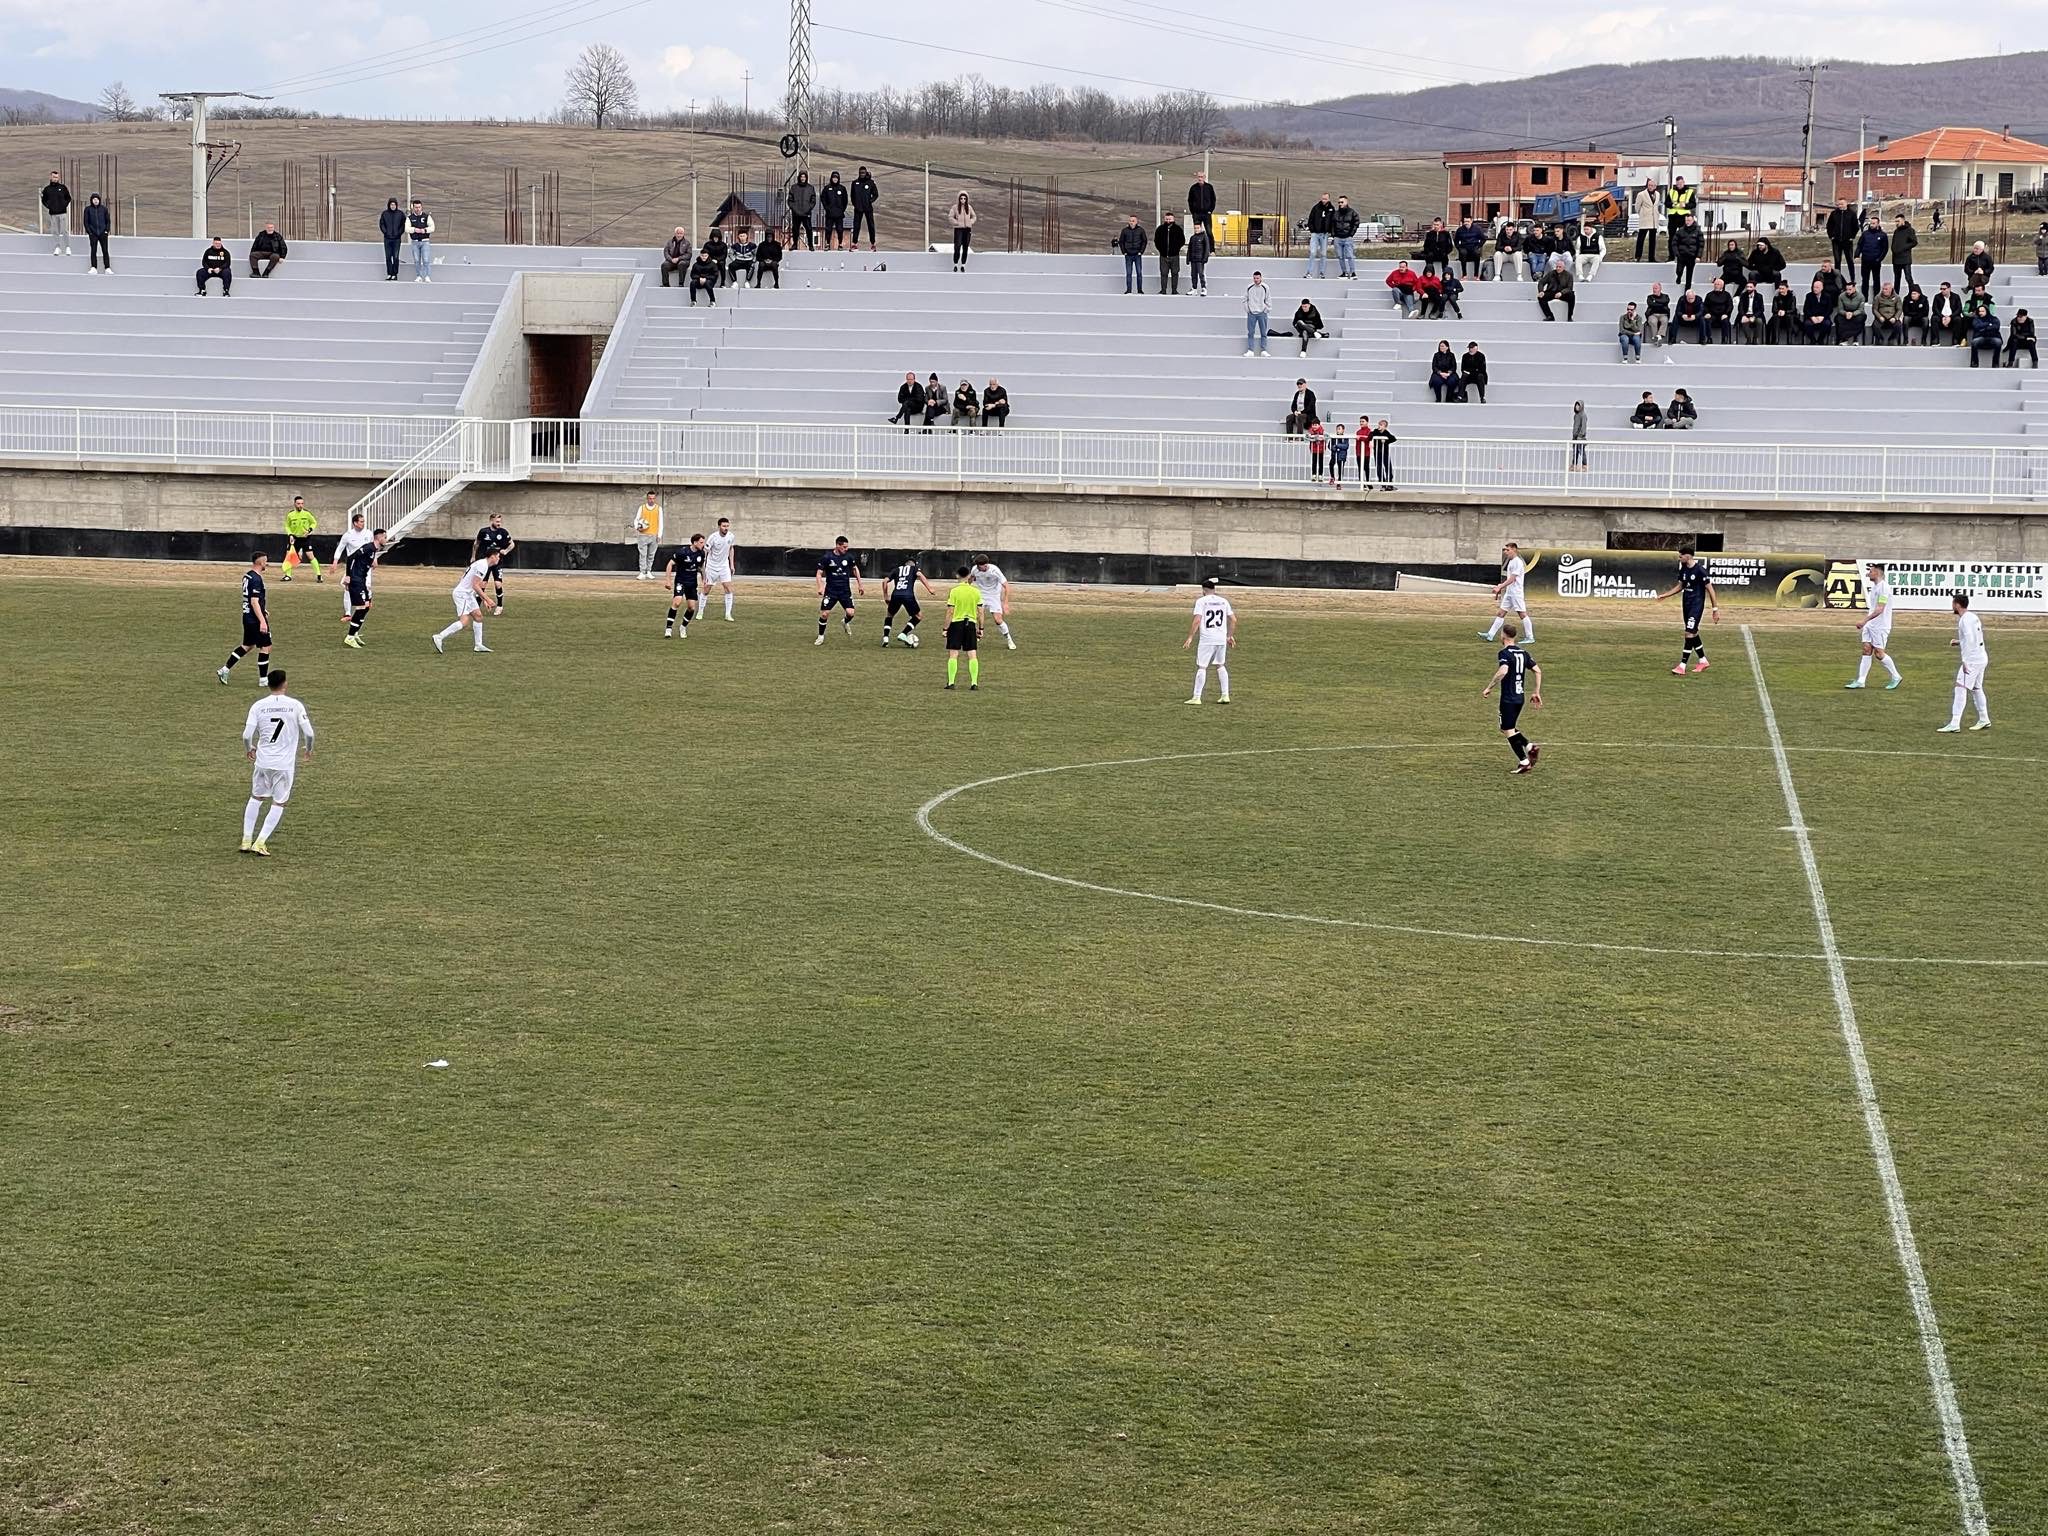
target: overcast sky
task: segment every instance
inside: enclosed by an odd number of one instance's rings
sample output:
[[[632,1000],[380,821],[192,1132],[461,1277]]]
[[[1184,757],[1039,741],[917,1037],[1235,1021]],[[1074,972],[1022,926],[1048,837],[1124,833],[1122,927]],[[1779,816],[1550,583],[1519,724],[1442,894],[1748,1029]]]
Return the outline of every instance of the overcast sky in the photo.
[[[1074,71],[1095,71],[1233,96],[1302,100],[1535,73],[1578,65],[1827,42],[1842,53],[1887,63],[1962,56],[2036,46],[2048,30],[2048,0],[1988,0],[1943,14],[1937,27],[1919,0],[1863,0],[1848,26],[1839,7],[1793,0],[1760,31],[1755,9],[1720,3],[1594,8],[1512,6],[1489,0],[1431,8],[1428,25],[1381,26],[1381,12],[1326,10],[1315,26],[1225,0],[1008,0],[996,9],[859,0],[813,0],[819,81],[867,89],[977,71],[996,83],[1117,84]],[[584,44],[607,40],[633,59],[644,107],[679,108],[720,96],[737,101],[751,73],[753,103],[775,105],[786,81],[786,8],[777,0],[705,5],[683,0],[556,0],[326,0],[280,5],[273,0],[211,0],[201,7],[163,0],[0,0],[0,83],[89,101],[116,78],[145,101],[161,90],[241,88],[328,113],[539,116],[559,104],[563,69]],[[940,40],[1019,63],[834,31],[832,25],[896,37]],[[1000,17],[1000,25],[972,25],[974,16]]]

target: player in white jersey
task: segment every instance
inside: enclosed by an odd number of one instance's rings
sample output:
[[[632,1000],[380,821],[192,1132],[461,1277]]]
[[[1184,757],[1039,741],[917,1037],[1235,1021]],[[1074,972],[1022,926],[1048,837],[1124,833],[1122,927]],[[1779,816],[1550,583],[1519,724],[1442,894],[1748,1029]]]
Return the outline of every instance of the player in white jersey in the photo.
[[[279,668],[268,675],[269,692],[250,707],[242,736],[248,760],[253,764],[251,792],[245,810],[241,851],[268,857],[267,839],[276,830],[292,792],[295,768],[301,752],[310,761],[315,729],[301,702],[285,693],[286,672]],[[265,799],[272,804],[258,831],[258,818]]]
[[[1952,597],[1952,608],[1957,617],[1957,636],[1950,644],[1960,650],[1960,663],[1955,681],[1951,721],[1938,729],[1939,734],[1961,731],[1966,699],[1974,702],[1977,718],[1970,730],[1977,731],[1989,729],[1991,725],[1984,685],[1988,656],[1981,619],[1969,610],[1969,596],[1959,591]]]
[[[481,653],[490,651],[484,640],[483,608],[487,584],[501,556],[494,550],[486,556],[471,563],[451,593],[457,617],[454,622],[432,637],[437,652],[444,650],[444,641],[468,625],[474,625],[474,650]]]
[[[982,596],[986,622],[994,622],[1010,649],[1016,649],[1017,645],[1007,622],[1009,585],[1002,571],[986,556],[977,556],[968,579]]]
[[[1864,585],[1866,615],[1858,624],[1862,650],[1855,679],[1844,688],[1861,689],[1865,687],[1873,656],[1881,661],[1890,679],[1886,686],[1887,692],[1900,686],[1902,678],[1887,650],[1893,615],[1890,590],[1883,563],[1873,562],[1866,567]]]
[[[1504,625],[1511,620],[1517,620],[1523,642],[1532,643],[1534,639],[1532,622],[1527,611],[1524,587],[1526,567],[1515,541],[1508,541],[1502,548],[1502,580],[1493,586],[1492,592],[1497,604],[1497,613],[1489,629],[1480,633],[1480,638],[1491,641],[1499,635]]]
[[[730,623],[733,619],[735,584],[737,567],[736,546],[729,519],[722,517],[717,521],[716,530],[707,540],[706,549],[705,596],[708,602],[710,588],[716,585],[723,593],[723,618]]]
[[[1185,703],[1199,706],[1205,689],[1208,670],[1213,664],[1217,669],[1221,704],[1230,703],[1228,652],[1236,641],[1237,621],[1233,606],[1218,591],[1218,578],[1211,576],[1203,581],[1204,592],[1196,601],[1184,650],[1197,646],[1197,667],[1193,694]]]
[[[367,527],[364,513],[352,513],[349,525],[340,538],[335,548],[331,563],[339,570],[346,570],[348,557],[365,544],[371,542],[372,532]],[[344,581],[343,602],[343,617],[353,617],[353,607]]]

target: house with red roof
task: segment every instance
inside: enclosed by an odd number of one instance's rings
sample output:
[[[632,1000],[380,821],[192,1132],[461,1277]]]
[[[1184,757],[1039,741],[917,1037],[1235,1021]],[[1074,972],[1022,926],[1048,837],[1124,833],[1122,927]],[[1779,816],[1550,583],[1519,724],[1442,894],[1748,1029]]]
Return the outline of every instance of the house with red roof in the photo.
[[[1831,157],[1836,200],[1887,202],[2009,199],[2018,191],[2048,182],[2048,146],[1991,130],[1943,126],[1865,150],[1860,157],[1869,181],[1867,196],[1859,178],[1859,153],[1851,152]]]

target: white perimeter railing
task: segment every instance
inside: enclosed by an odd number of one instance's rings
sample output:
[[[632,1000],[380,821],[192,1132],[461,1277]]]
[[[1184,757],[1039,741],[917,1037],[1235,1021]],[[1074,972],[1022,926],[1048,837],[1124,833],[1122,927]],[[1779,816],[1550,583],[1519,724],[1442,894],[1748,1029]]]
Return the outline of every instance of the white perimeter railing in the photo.
[[[1105,430],[899,428],[881,425],[768,424],[598,419],[471,420],[460,436],[449,432],[462,418],[419,415],[333,415],[0,405],[0,459],[164,465],[199,464],[392,472],[435,449],[426,463],[470,478],[521,479],[531,472],[686,481],[692,476],[856,482],[896,479],[955,485],[1017,483],[1087,487],[1196,487],[1255,491],[1311,488],[1306,442],[1277,435]],[[2048,503],[2048,441],[2007,445],[1761,444],[1712,441],[1658,431],[1590,441],[1580,471],[1565,440],[1402,436],[1392,449],[1395,485],[1405,492],[1554,495],[1588,492],[1662,502],[1812,500],[1987,503]],[[1361,484],[1355,456],[1347,467],[1347,484]]]

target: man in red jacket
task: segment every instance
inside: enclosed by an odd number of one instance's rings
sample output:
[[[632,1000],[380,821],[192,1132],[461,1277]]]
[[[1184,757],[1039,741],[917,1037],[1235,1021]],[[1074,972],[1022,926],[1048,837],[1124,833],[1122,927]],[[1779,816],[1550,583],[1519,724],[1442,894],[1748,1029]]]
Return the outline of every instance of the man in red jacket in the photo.
[[[1419,279],[1406,260],[1401,260],[1385,279],[1386,284],[1392,291],[1404,318],[1409,318],[1413,311]]]

